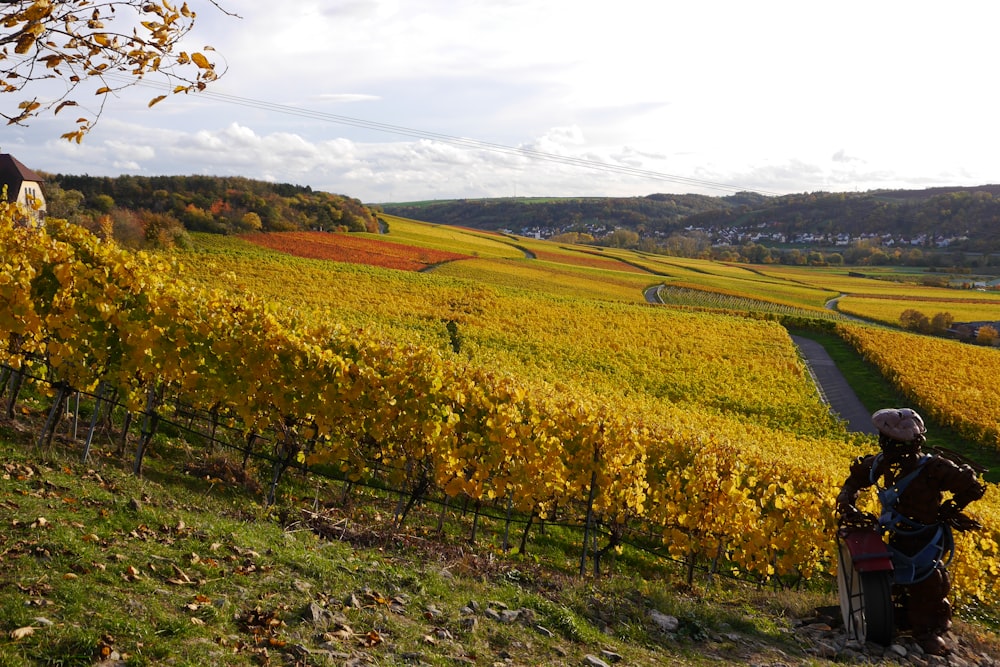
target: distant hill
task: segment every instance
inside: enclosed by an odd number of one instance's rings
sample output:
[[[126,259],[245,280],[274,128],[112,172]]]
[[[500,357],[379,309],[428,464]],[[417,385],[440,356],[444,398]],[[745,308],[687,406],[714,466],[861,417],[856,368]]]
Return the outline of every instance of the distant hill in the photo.
[[[355,198],[313,190],[307,186],[258,181],[241,177],[191,176],[137,176],[101,177],[55,174],[46,174],[44,188],[50,216],[67,219],[95,230],[104,225],[113,225],[116,238],[144,236],[147,242],[166,235],[176,239],[186,231],[201,231],[215,233],[238,233],[250,231],[335,230],[377,232],[376,212]]]
[[[597,236],[621,228],[637,231],[641,237],[666,235],[699,229],[712,236],[716,243],[732,237],[731,230],[769,230],[767,241],[784,243],[809,242],[818,238],[877,236],[927,248],[946,248],[968,252],[1000,252],[1000,184],[973,187],[935,188],[923,190],[879,190],[860,193],[818,192],[769,197],[753,193],[739,193],[723,197],[663,194],[624,198],[506,199],[459,200],[381,205],[386,213],[442,224],[457,224],[484,229],[506,229],[519,234],[548,236],[573,231],[593,233]]]
[[[566,231],[591,231],[599,228],[612,230],[621,227],[653,233],[663,233],[683,228],[683,221],[693,215],[729,209],[749,201],[757,203],[761,196],[748,194],[722,198],[700,195],[655,194],[643,197],[513,198],[449,200],[381,205],[386,213],[439,224],[461,225],[490,230],[506,230],[526,234],[543,229]]]

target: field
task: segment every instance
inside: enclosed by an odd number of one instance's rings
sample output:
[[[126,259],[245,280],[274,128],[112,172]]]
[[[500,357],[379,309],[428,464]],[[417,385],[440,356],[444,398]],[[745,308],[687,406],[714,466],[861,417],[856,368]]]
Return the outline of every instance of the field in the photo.
[[[837,304],[837,309],[841,312],[898,326],[902,312],[912,309],[918,311],[930,318],[939,313],[949,313],[955,322],[967,322],[1000,321],[1000,298],[968,298],[967,294],[960,298],[947,298],[938,296],[932,300],[916,296],[900,295],[894,296],[849,296],[841,298]]]
[[[239,432],[269,434],[283,460],[333,474],[335,480],[397,490],[412,500],[503,505],[523,518],[540,520],[599,531],[602,552],[651,546],[670,558],[782,587],[803,583],[822,591],[834,570],[832,499],[853,458],[874,448],[872,439],[847,432],[822,401],[782,322],[816,313],[815,327],[832,329],[825,301],[841,293],[843,276],[776,271],[610,250],[581,249],[394,220],[386,236],[412,263],[386,267],[377,256],[353,253],[338,260],[329,247],[354,248],[346,235],[302,236],[273,234],[268,248],[239,238],[194,235],[194,249],[150,256],[131,254],[54,220],[44,233],[0,224],[7,255],[0,269],[0,330],[10,342],[0,355],[9,377],[26,368],[51,385],[57,406],[65,390],[111,387],[131,412],[148,415],[158,394],[225,418]],[[899,334],[856,324],[835,327],[934,423],[954,428],[983,448],[997,449],[996,350]],[[974,507],[986,529],[962,540],[953,570],[956,598],[993,614],[1000,597],[990,582],[999,571],[1000,501],[992,491]],[[676,307],[646,304],[643,291],[655,285],[742,299],[733,313],[720,301]],[[295,482],[276,474],[274,504],[290,503]],[[919,375],[907,375],[910,355],[876,353],[888,349],[919,350]],[[385,240],[364,238],[364,247],[387,248]]]
[[[337,235],[321,232],[286,232],[279,234],[258,233],[245,235],[244,239],[252,243],[281,252],[308,258],[362,264],[402,270],[421,270],[437,264],[469,257],[468,255],[398,243],[388,242],[375,238],[365,238],[359,235],[341,234]]]
[[[364,237],[384,241],[387,236],[395,242],[406,245],[456,253],[467,256],[489,258],[510,259],[523,257],[523,251],[517,248],[511,240],[501,235],[476,230],[427,224],[387,215],[381,215],[380,219],[386,226],[386,235],[379,235],[363,234]]]

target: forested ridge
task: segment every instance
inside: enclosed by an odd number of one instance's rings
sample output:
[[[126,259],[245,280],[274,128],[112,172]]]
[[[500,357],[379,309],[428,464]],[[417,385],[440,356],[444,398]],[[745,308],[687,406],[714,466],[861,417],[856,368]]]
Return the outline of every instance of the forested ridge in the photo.
[[[96,231],[112,227],[116,237],[149,243],[169,244],[182,240],[184,232],[238,233],[254,231],[293,231],[298,230],[339,231],[377,231],[375,212],[355,198],[314,190],[308,186],[264,182],[241,177],[192,176],[136,176],[102,177],[46,174],[44,190],[50,216],[67,219]]]
[[[739,228],[778,230],[791,241],[796,235],[845,234],[855,237],[875,234],[913,239],[924,236],[924,245],[931,246],[937,238],[948,238],[950,249],[971,252],[1000,252],[1000,184],[975,187],[937,188],[922,190],[881,190],[858,193],[816,192],[767,197],[754,193],[739,193],[722,197],[695,195],[654,194],[645,197],[603,198],[456,200],[382,205],[387,213],[436,223],[457,224],[486,229],[507,229],[521,234],[540,229],[555,233],[596,231],[625,228],[638,232],[640,236],[667,235],[697,229],[716,234]]]
[[[555,228],[566,229],[598,226],[627,227],[642,232],[670,232],[685,227],[684,220],[693,215],[729,209],[749,201],[755,202],[762,197],[748,194],[720,198],[702,195],[653,194],[648,196],[623,198],[599,197],[528,199],[518,198],[468,199],[382,205],[389,214],[442,224],[462,225],[491,230],[507,229],[521,233],[534,228]]]

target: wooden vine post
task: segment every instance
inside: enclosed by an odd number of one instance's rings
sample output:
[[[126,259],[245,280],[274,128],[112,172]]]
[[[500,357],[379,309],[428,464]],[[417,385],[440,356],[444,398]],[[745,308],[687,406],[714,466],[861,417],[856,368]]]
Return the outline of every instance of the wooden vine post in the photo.
[[[59,420],[63,413],[68,397],[72,390],[65,382],[60,382],[55,384],[57,392],[48,416],[37,441],[37,447],[40,449],[47,448],[51,445]]]
[[[272,470],[272,478],[266,501],[268,508],[276,502],[276,490],[281,476],[286,469],[295,461],[302,450],[295,426],[297,420],[293,417],[287,416],[281,424],[282,437],[275,445],[276,454]]]
[[[8,400],[6,412],[6,417],[10,420],[14,419],[16,403],[19,397],[24,378],[24,371],[20,369],[16,369],[12,371],[8,381]]]
[[[158,394],[155,384],[151,384],[147,391],[147,399],[146,408],[143,414],[143,419],[140,431],[141,435],[137,449],[133,469],[134,474],[141,477],[141,467],[143,457],[148,446],[156,431],[159,421],[159,416],[156,409]]]
[[[579,573],[581,577],[585,576],[586,571],[587,551],[587,544],[591,534],[593,517],[593,506],[596,490],[597,472],[596,467],[592,472],[588,497],[586,518],[584,528],[583,542]]]
[[[103,381],[99,381],[93,410],[82,456],[82,462],[86,462],[88,459],[93,439],[97,426],[102,408],[106,402],[110,413],[111,406],[110,401],[106,401],[105,397],[109,386]]]
[[[505,520],[504,537],[503,535],[502,549],[505,554],[510,551],[509,533],[513,504],[513,493],[509,491]]]

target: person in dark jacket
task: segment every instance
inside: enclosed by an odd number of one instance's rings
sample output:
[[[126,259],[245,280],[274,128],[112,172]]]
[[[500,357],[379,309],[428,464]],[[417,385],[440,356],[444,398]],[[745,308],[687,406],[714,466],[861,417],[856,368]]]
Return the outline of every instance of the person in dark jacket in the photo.
[[[877,524],[888,538],[897,589],[897,624],[908,624],[914,638],[928,654],[942,655],[948,652],[943,636],[951,628],[951,606],[947,598],[950,588],[950,578],[946,568],[954,549],[951,529],[971,530],[979,527],[978,521],[962,513],[966,505],[982,497],[986,488],[971,465],[956,463],[946,457],[922,453],[926,430],[921,416],[909,408],[895,409],[878,410],[872,417],[879,434],[881,453],[858,458],[851,466],[850,473],[837,498],[838,525],[842,527],[862,527]],[[872,486],[877,488],[883,514],[877,518],[859,510],[855,504],[862,490]]]

